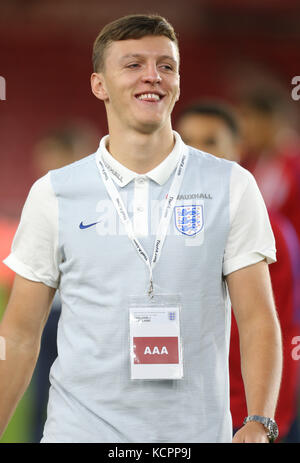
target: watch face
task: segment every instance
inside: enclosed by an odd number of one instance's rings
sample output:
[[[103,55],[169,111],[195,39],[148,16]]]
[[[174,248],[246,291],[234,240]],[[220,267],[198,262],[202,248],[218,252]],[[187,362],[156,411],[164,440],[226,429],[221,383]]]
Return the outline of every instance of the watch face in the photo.
[[[267,426],[269,430],[269,437],[271,440],[275,440],[278,436],[278,429],[277,425],[275,421],[271,419],[269,419],[268,426]]]
[[[278,428],[275,422],[271,422],[271,431],[274,437],[275,440],[278,436]]]

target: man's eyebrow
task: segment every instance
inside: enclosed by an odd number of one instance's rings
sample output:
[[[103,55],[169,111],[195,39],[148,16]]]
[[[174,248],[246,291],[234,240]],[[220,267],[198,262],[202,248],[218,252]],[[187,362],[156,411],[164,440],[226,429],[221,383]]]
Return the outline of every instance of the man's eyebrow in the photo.
[[[176,64],[178,64],[176,60],[176,59],[169,55],[163,55],[158,58],[161,60],[162,60],[166,59],[171,61]]]
[[[120,61],[121,61],[131,58],[140,58],[144,55],[138,54],[125,54],[127,55],[123,55],[120,59]]]
[[[137,53],[133,53],[131,54],[127,54],[121,57],[120,60],[123,61],[130,58],[144,58],[147,56],[142,54]],[[157,57],[159,58],[157,59],[162,60],[167,59],[171,61],[176,64],[178,64],[177,63],[176,59],[169,55],[162,55]]]

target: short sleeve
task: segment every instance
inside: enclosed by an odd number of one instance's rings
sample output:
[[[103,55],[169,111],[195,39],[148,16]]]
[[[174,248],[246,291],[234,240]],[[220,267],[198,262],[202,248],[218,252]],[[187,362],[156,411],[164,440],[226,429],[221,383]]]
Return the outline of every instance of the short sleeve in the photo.
[[[248,171],[237,164],[233,164],[230,185],[230,229],[225,249],[223,264],[223,273],[225,276],[232,272],[244,267],[254,264],[265,259],[269,264],[276,261],[276,254],[275,241],[268,214],[264,201],[253,175]]]
[[[3,262],[12,270],[21,276],[30,280],[43,283],[51,287],[57,288],[59,281],[59,267],[60,257],[58,247],[58,210],[57,199],[53,191],[49,173],[34,183],[29,193],[23,208],[20,222],[13,240],[10,254]]]

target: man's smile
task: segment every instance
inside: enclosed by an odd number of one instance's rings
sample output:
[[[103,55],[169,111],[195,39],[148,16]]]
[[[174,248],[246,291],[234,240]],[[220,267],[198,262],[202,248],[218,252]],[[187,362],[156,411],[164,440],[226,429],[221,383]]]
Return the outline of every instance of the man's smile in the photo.
[[[147,92],[139,93],[135,95],[135,98],[139,100],[140,101],[154,103],[156,103],[160,101],[164,98],[165,95],[163,93],[159,92],[149,92],[149,91]]]

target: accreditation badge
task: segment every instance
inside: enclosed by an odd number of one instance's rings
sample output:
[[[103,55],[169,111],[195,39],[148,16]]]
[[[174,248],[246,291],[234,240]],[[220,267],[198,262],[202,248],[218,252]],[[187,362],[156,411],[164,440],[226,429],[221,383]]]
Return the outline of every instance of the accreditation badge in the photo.
[[[161,296],[157,295],[153,300],[142,298],[132,298],[129,307],[130,358],[131,373],[130,375],[131,379],[146,379],[150,380],[171,379],[179,379],[183,378],[183,361],[182,344],[180,328],[180,321],[181,307],[179,297],[173,296]]]

